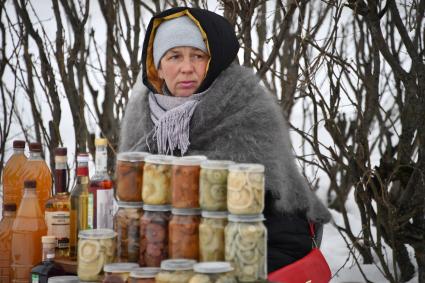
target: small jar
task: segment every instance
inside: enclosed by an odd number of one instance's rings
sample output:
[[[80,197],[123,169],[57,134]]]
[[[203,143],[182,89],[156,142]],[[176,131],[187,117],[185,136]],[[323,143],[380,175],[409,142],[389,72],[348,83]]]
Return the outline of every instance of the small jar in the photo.
[[[260,164],[237,164],[229,166],[228,184],[227,191],[227,201],[228,211],[233,214],[240,214],[244,215],[249,214],[258,214],[263,212],[264,206],[265,189],[264,172],[264,166]]]
[[[261,214],[256,215],[229,215],[228,218],[229,222],[225,229],[225,260],[231,262],[235,268],[235,273],[239,282],[250,282],[264,280],[267,278],[267,231],[263,223],[265,217]]]
[[[171,206],[167,205],[149,205],[145,204],[143,207],[144,213],[140,221],[140,241],[139,266],[158,267],[160,266],[161,261],[168,258],[168,226],[170,219],[170,214]]]
[[[155,276],[162,270],[158,267],[142,267],[144,268],[139,268],[131,270],[130,276],[128,282],[131,283],[155,283]]]
[[[199,233],[200,215],[201,213],[199,209],[179,208],[173,208],[171,219],[169,225],[169,257],[174,259],[178,258],[182,258],[198,260],[199,256]]]
[[[158,273],[155,278],[156,283],[188,283],[191,277],[194,275],[193,270],[193,266],[196,262],[195,260],[185,259],[168,259],[170,260],[165,260],[161,262],[161,272]]]
[[[172,156],[160,155],[149,155],[145,160],[144,172],[143,191],[142,196],[145,204],[156,205],[164,205],[171,204],[171,183],[172,161],[176,158]]]
[[[201,222],[199,226],[199,243],[200,261],[224,261],[225,257],[225,247],[224,230],[227,223],[227,211],[202,211],[202,217]]]
[[[77,270],[78,276],[81,281],[100,281],[104,265],[113,262],[115,258],[115,249],[116,251],[115,243],[116,233],[110,229],[94,229],[92,230],[83,230],[79,232],[78,249],[78,254],[77,258],[78,262]]]
[[[130,272],[135,269],[139,267],[137,263],[113,263],[109,264],[106,264],[103,269],[105,274],[104,278],[103,283],[126,283],[128,279]]]
[[[51,260],[55,258],[55,250],[57,242],[57,240],[55,236],[42,236],[41,240],[42,242],[42,258],[44,259]]]
[[[69,275],[66,275],[62,276],[55,276],[48,278],[48,283],[78,283],[80,282],[78,276]]]
[[[190,280],[189,283],[237,283],[236,279],[232,271],[235,270],[234,269],[229,262],[218,261],[216,262],[210,262],[196,263],[193,267],[195,274]]]
[[[186,157],[178,158],[173,161],[172,172],[172,206],[175,208],[199,208],[199,184],[200,168],[200,164],[207,159],[205,156],[188,156]]]
[[[117,262],[138,262],[139,256],[139,247],[140,239],[139,234],[140,226],[140,219],[143,213],[142,206],[144,205],[140,202],[127,202],[117,201],[118,209],[114,216],[114,230],[117,234],[117,251],[116,249]]]
[[[122,152],[117,155],[116,172],[116,182],[117,186],[116,191],[116,196],[117,200],[124,201],[129,201],[138,202],[142,201],[143,170],[144,164],[144,160],[146,156],[150,155],[150,153],[144,152]]]

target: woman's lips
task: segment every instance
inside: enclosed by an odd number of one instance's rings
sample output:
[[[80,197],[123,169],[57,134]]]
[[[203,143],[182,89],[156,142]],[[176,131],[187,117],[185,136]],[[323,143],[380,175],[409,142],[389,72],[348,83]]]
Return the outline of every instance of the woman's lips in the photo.
[[[181,87],[179,88],[182,88],[187,89],[195,87],[196,82],[194,81],[182,81],[177,84]]]

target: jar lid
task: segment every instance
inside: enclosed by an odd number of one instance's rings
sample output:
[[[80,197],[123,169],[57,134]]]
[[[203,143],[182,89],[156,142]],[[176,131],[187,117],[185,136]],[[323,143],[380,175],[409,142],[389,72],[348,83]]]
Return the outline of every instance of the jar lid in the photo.
[[[150,153],[146,152],[122,152],[117,154],[117,160],[122,161],[137,162],[144,161],[147,156],[151,155]]]
[[[135,202],[119,201],[115,201],[117,202],[117,206],[119,207],[128,208],[143,208],[143,202]]]
[[[172,208],[171,205],[154,205],[144,204],[143,206],[143,210],[148,211],[171,211]]]
[[[82,239],[106,239],[113,238],[115,237],[117,233],[110,229],[92,229],[88,230],[83,230],[79,232],[78,237]]]
[[[136,268],[131,271],[130,276],[130,277],[135,278],[154,278],[158,272],[159,273],[161,270],[161,268],[157,267],[144,267],[140,268]]]
[[[221,273],[233,271],[234,269],[229,262],[221,261],[218,261],[214,262],[206,262],[198,263],[194,264],[193,268],[195,272],[202,273]]]
[[[229,214],[228,216],[228,220],[232,222],[257,222],[264,221],[265,219],[263,214],[244,215]]]
[[[256,163],[241,163],[237,164],[234,164],[229,166],[229,171],[234,171],[251,172],[260,173],[264,172],[264,165]]]
[[[78,283],[79,281],[79,280],[78,276],[64,275],[66,276],[56,276],[48,278],[48,283]]]
[[[228,212],[226,211],[212,211],[202,210],[202,214],[201,214],[203,218],[215,218],[220,219],[227,218],[228,216]]]
[[[42,236],[41,241],[43,243],[50,244],[54,244],[52,243],[56,244],[57,241],[55,236]]]
[[[166,270],[172,271],[187,270],[191,270],[193,269],[193,265],[197,262],[195,260],[187,259],[167,259],[169,260],[165,260],[161,261],[161,269]]]
[[[25,148],[25,141],[23,140],[14,140],[13,143],[13,148],[21,148],[21,149]]]
[[[201,210],[198,208],[172,208],[171,212],[175,215],[201,215]]]
[[[202,155],[195,155],[191,156],[186,156],[174,159],[172,163],[174,165],[193,166],[199,166],[201,163],[206,161],[207,159],[207,157]]]
[[[205,169],[222,170],[228,169],[229,166],[235,164],[235,162],[228,160],[206,160],[201,163],[201,168]]]
[[[103,268],[104,272],[117,273],[129,272],[139,267],[138,263],[112,263],[108,264],[105,264]]]
[[[150,155],[145,158],[145,162],[150,163],[156,164],[160,164],[171,165],[174,159],[176,159],[176,157],[175,156],[167,155]]]

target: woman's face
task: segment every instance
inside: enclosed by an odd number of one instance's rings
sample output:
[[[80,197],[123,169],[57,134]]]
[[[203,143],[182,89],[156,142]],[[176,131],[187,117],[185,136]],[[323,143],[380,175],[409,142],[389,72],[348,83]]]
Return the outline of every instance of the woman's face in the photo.
[[[204,79],[209,58],[208,54],[199,49],[192,47],[176,47],[167,51],[161,60],[158,71],[159,77],[164,80],[168,89],[173,96],[189,96],[195,93],[195,92],[199,87]]]

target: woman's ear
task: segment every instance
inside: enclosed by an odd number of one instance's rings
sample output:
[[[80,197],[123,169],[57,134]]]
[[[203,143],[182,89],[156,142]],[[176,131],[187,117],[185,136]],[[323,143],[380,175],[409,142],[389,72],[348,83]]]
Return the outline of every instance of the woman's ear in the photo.
[[[159,78],[162,79],[163,79],[163,72],[161,67],[159,64],[159,67],[157,71],[158,75]]]

